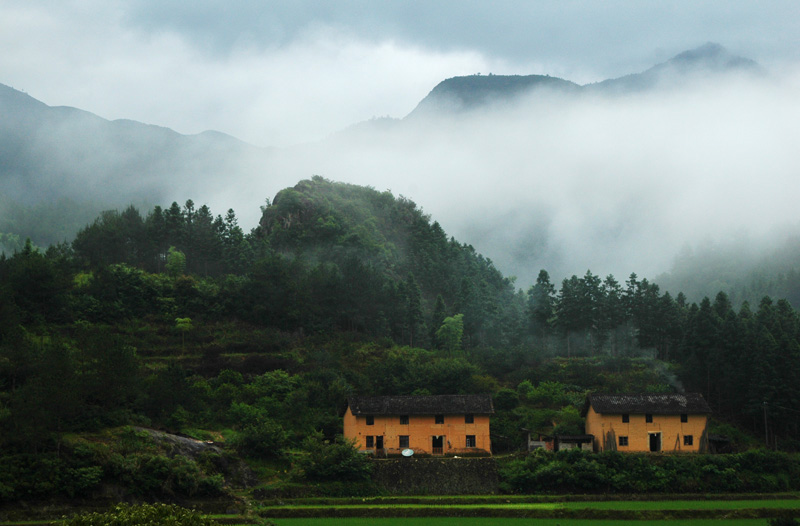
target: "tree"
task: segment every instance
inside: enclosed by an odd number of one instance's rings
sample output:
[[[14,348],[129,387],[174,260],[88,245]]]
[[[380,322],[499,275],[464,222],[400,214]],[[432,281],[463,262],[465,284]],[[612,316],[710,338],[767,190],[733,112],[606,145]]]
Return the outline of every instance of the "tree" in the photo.
[[[305,439],[301,445],[306,454],[298,459],[298,464],[303,471],[306,478],[310,480],[329,481],[349,480],[351,481],[368,480],[372,466],[370,461],[365,455],[361,454],[355,446],[355,441],[349,441],[340,436],[333,442],[325,441],[320,434],[315,434]]]
[[[436,333],[443,323],[446,316],[446,306],[443,298],[441,294],[437,294],[433,311],[431,316],[429,325],[430,329],[430,340],[432,347],[438,347],[438,343],[436,340]]]
[[[556,294],[555,287],[550,281],[548,271],[541,269],[535,284],[528,291],[527,303],[528,311],[532,333],[539,338],[544,349],[547,350],[548,344],[548,338],[554,321]]]
[[[603,282],[603,289],[602,302],[600,308],[600,324],[603,331],[610,335],[611,355],[617,355],[619,346],[620,333],[627,320],[627,318],[622,298],[623,292],[619,282],[615,279],[613,275],[608,275]]]
[[[405,324],[408,332],[410,346],[414,346],[414,336],[421,332],[418,328],[423,324],[424,318],[422,313],[421,296],[421,292],[412,272],[410,273],[404,287],[406,295]]]
[[[173,246],[171,246],[168,252],[166,266],[166,271],[171,277],[176,278],[184,274],[186,267],[186,258],[183,252],[179,251]]]
[[[453,316],[445,318],[441,326],[436,333],[437,341],[440,347],[445,350],[451,355],[460,350],[464,331],[463,318],[463,314],[457,314]]]
[[[203,204],[194,215],[192,226],[193,232],[193,244],[192,251],[198,261],[192,267],[197,273],[201,272],[205,275],[209,275],[209,269],[216,270],[221,262],[221,249],[222,247],[218,232],[214,223],[214,219],[208,206]]]
[[[185,220],[183,212],[177,202],[173,202],[170,207],[164,214],[166,233],[166,242],[175,245],[182,245],[183,243],[185,224]]]
[[[566,340],[567,346],[567,357],[571,356],[573,347],[572,340],[572,335],[579,332],[583,332],[587,327],[587,323],[584,300],[581,289],[581,282],[574,274],[571,278],[563,280],[557,303],[557,324]]]
[[[175,318],[176,325],[174,326],[181,332],[182,340],[182,353],[184,350],[185,338],[185,334],[193,329],[192,320],[188,317],[184,318]]]

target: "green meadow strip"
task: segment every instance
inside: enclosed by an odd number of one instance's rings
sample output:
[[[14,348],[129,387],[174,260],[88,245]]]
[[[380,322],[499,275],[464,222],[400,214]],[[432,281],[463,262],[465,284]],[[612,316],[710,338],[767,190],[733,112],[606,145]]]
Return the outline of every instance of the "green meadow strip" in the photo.
[[[796,509],[757,508],[741,509],[696,509],[654,510],[597,509],[586,508],[576,509],[559,508],[551,509],[540,509],[512,507],[484,507],[434,506],[426,507],[336,507],[276,508],[258,510],[260,516],[271,518],[317,518],[321,517],[342,518],[358,517],[381,518],[404,517],[463,517],[553,519],[600,519],[656,521],[672,519],[754,519],[778,517],[790,517],[799,514]]]
[[[695,500],[689,501],[683,500],[661,501],[616,501],[594,502],[575,502],[561,503],[565,508],[574,509],[607,509],[616,510],[620,509],[641,510],[727,510],[764,508],[769,509],[795,509],[800,510],[800,500],[780,500],[738,500],[734,501],[726,500]]]
[[[528,519],[502,518],[465,518],[460,518],[337,518],[279,519],[275,521],[277,526],[645,526],[641,521],[599,520],[573,519],[540,519],[533,523]],[[767,526],[767,519],[738,519],[728,520],[706,519],[690,519],[686,520],[667,520],[655,522],[660,526]]]
[[[331,507],[338,509],[391,509],[414,508],[461,508],[466,509],[475,508],[520,509],[568,509],[579,510],[584,509],[609,510],[727,510],[763,508],[772,509],[800,509],[800,500],[790,500],[694,501],[677,501],[616,501],[594,502],[563,502],[537,503],[521,502],[485,504],[477,504],[439,503],[435,504],[423,503],[375,503],[369,502],[358,504],[339,504]],[[323,509],[330,507],[312,504],[293,504],[281,506],[274,506],[266,509]]]
[[[603,494],[589,495],[498,495],[466,496],[462,495],[450,496],[381,496],[375,497],[341,498],[325,497],[270,499],[261,501],[261,505],[312,505],[329,506],[369,504],[427,504],[431,505],[460,504],[495,504],[572,502],[576,503],[599,502],[609,502],[615,504],[622,502],[651,502],[674,501],[688,502],[699,501],[758,501],[775,500],[800,501],[800,496],[796,493],[783,493],[779,494],[689,494],[674,495],[666,494],[608,495]]]

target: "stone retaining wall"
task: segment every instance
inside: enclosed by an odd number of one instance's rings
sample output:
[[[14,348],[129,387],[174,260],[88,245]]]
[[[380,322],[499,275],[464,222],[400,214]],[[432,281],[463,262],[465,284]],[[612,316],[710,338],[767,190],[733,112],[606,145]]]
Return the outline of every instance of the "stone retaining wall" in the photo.
[[[438,495],[497,494],[499,481],[497,464],[493,458],[418,458],[382,459],[374,460],[372,479],[382,489],[391,494]]]

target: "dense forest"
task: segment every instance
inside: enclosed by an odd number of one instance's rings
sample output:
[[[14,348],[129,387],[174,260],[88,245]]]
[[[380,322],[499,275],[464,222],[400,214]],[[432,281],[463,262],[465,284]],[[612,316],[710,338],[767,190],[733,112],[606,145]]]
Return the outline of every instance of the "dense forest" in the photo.
[[[260,476],[269,478],[291,469],[316,480],[341,478],[342,472],[326,469],[326,459],[339,466],[341,419],[348,395],[492,392],[497,412],[491,424],[496,451],[512,451],[523,446],[522,428],[543,432],[582,433],[580,411],[587,392],[701,391],[714,411],[714,432],[728,435],[739,450],[765,443],[789,451],[797,450],[800,355],[800,318],[787,300],[766,298],[735,306],[724,292],[691,304],[683,294],[662,293],[657,285],[633,274],[623,281],[586,272],[554,284],[545,269],[525,292],[470,246],[457,242],[407,198],[314,177],[282,191],[263,207],[259,226],[245,234],[231,209],[223,216],[190,201],[142,213],[134,207],[103,213],[68,243],[55,244],[42,251],[25,242],[10,256],[0,256],[0,445],[8,471],[0,475],[0,499],[83,492],[110,478],[146,494],[214,494],[231,474],[233,460],[218,457],[181,461],[147,445],[134,425],[227,442],[242,456],[262,461]]]

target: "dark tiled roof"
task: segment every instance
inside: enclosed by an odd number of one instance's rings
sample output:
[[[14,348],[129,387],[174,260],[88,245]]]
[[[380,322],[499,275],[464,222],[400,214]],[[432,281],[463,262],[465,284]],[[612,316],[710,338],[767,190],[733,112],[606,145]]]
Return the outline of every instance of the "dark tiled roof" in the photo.
[[[684,414],[711,413],[711,409],[700,393],[687,393],[685,394],[595,394],[589,395],[585,412],[588,411],[588,405],[592,406],[597,413],[604,414]]]
[[[391,396],[369,397],[352,397],[348,399],[348,405],[354,415],[424,415],[447,414],[494,414],[492,399],[490,395],[476,394],[478,395],[443,395],[421,396]]]

